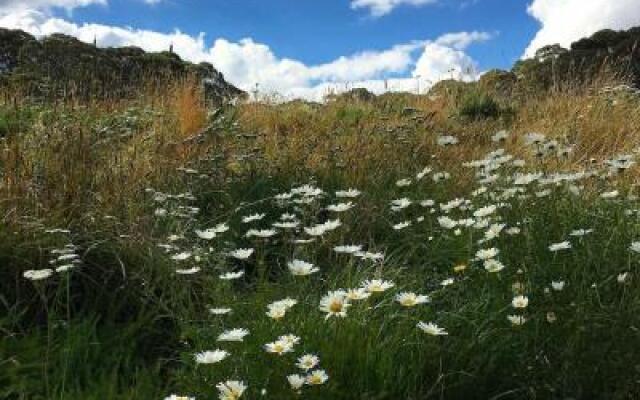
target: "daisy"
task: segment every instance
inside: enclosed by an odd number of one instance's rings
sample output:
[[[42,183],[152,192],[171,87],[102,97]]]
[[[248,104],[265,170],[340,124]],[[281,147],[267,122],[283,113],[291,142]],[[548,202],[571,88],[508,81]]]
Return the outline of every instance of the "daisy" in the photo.
[[[505,230],[505,232],[509,235],[518,235],[521,231],[522,230],[518,227],[511,227]]]
[[[444,147],[451,145],[457,144],[459,142],[458,140],[455,136],[449,135],[443,135],[439,137],[438,136],[437,143],[438,145]]]
[[[351,198],[358,197],[361,193],[359,190],[350,188],[350,189],[343,191],[336,191],[335,193],[336,197],[343,198]]]
[[[176,272],[177,274],[182,275],[190,275],[198,273],[201,269],[198,267],[192,267],[194,268],[186,269],[177,269]]]
[[[432,175],[432,180],[437,183],[445,180],[449,179],[451,175],[447,172],[439,172]]]
[[[213,232],[218,233],[223,233],[229,230],[229,226],[228,225],[224,223],[220,223],[213,228],[212,229]]]
[[[625,283],[629,277],[629,272],[626,272],[618,274],[617,278],[617,282],[621,284]]]
[[[505,141],[508,137],[509,135],[507,131],[503,130],[494,134],[491,138],[492,142],[496,143]]]
[[[473,213],[474,217],[479,218],[483,218],[495,213],[495,212],[497,208],[495,205],[488,205],[490,206],[483,207],[478,209]]]
[[[283,319],[288,310],[296,304],[297,304],[297,300],[287,298],[287,299],[280,300],[272,303],[267,306],[268,310],[266,315],[275,320]]]
[[[526,319],[524,316],[518,315],[511,315],[507,316],[507,318],[511,323],[511,324],[515,326],[519,326],[523,325],[526,321]]]
[[[297,360],[296,366],[301,369],[305,371],[308,371],[316,367],[319,363],[319,357],[315,355],[309,354],[305,354],[300,357]]]
[[[263,213],[261,214],[253,214],[242,218],[242,222],[246,224],[251,222],[263,219],[266,215],[267,214]]]
[[[563,250],[571,249],[572,247],[570,242],[568,241],[565,241],[561,242],[552,244],[548,247],[551,252],[555,252]]]
[[[265,350],[270,353],[273,353],[279,355],[293,351],[293,346],[288,342],[280,340],[277,340],[277,341],[270,343],[265,344]]]
[[[195,230],[196,235],[200,238],[206,240],[211,240],[216,237],[217,234],[214,229],[208,229],[206,230]]]
[[[79,265],[75,264],[65,264],[55,268],[55,271],[59,273],[67,272],[68,271],[77,267]]]
[[[320,385],[325,383],[329,378],[325,371],[323,370],[316,370],[307,375],[306,380],[307,384],[312,385]]]
[[[266,315],[272,319],[277,320],[283,319],[286,314],[287,309],[284,307],[269,307],[267,313],[266,311]]]
[[[456,227],[458,223],[457,221],[450,218],[446,216],[440,216],[442,217],[438,217],[438,222],[441,227],[447,229],[452,229]]]
[[[212,364],[217,363],[223,360],[229,356],[228,351],[218,349],[213,351],[206,351],[198,353],[197,352],[194,357],[197,364]]]
[[[300,222],[296,221],[285,221],[283,222],[274,222],[272,225],[273,227],[283,229],[293,229],[298,227]]]
[[[563,281],[552,281],[551,283],[551,287],[556,291],[562,291],[565,285],[565,282]]]
[[[232,312],[232,309],[230,308],[210,308],[209,311],[212,315],[223,315],[228,314]]]
[[[397,294],[395,298],[398,303],[405,307],[412,307],[417,305],[426,303],[430,302],[429,296],[425,295],[418,295],[412,292],[403,292],[398,294]]]
[[[163,399],[166,400],[195,400],[195,397],[183,396],[173,394]]]
[[[183,253],[179,253],[172,256],[171,259],[177,261],[183,261],[189,259],[192,255],[192,253],[188,252],[181,252]]]
[[[593,229],[576,229],[578,230],[573,230],[569,235],[569,236],[578,237],[584,236],[593,232]]]
[[[292,275],[297,276],[306,276],[314,273],[319,271],[319,268],[316,267],[311,263],[296,259],[287,263],[288,267]]]
[[[306,382],[306,378],[298,374],[287,375],[287,380],[291,388],[296,391],[300,390]]]
[[[277,234],[277,231],[273,229],[263,229],[261,230],[251,229],[246,232],[245,236],[248,237],[255,237],[268,238],[273,236]]]
[[[491,273],[495,273],[499,272],[505,268],[504,264],[503,264],[499,261],[495,259],[489,259],[484,261],[484,267],[486,271]]]
[[[354,206],[352,202],[348,202],[346,203],[342,203],[334,204],[327,206],[327,210],[329,211],[336,212],[344,212],[349,210],[354,207]]]
[[[427,166],[420,172],[416,175],[416,180],[421,180],[427,175],[432,172],[432,168],[431,168]]]
[[[514,297],[512,300],[512,307],[517,308],[525,308],[528,306],[529,300],[526,296],[521,295]]]
[[[243,394],[247,387],[245,383],[241,381],[226,381],[226,382],[217,383],[216,387],[219,392],[219,400],[238,400]]]
[[[367,280],[363,282],[362,286],[370,293],[380,293],[385,291],[390,288],[394,287],[394,283],[391,281],[387,281],[376,279],[372,280]]]
[[[40,270],[29,270],[24,272],[23,275],[24,278],[34,281],[41,280],[48,278],[53,275],[53,270],[51,269],[42,269]]]
[[[336,253],[351,254],[362,251],[362,246],[360,245],[342,245],[338,246],[335,246],[333,249]]]
[[[608,199],[616,198],[619,194],[620,193],[616,190],[612,190],[614,191],[605,192],[600,195],[601,198]]]
[[[294,345],[300,343],[301,338],[298,336],[292,334],[289,334],[285,335],[281,335],[278,339],[278,340],[283,342],[288,343],[293,346]]]
[[[499,249],[495,248],[489,248],[487,249],[481,249],[476,252],[476,259],[484,261],[495,258],[499,253]]]
[[[424,200],[420,201],[419,205],[426,208],[435,206],[435,201],[430,199],[426,199],[428,200]]]
[[[333,316],[342,317],[346,317],[346,311],[350,306],[349,300],[346,296],[346,292],[343,290],[329,291],[320,301],[319,309],[327,314],[325,318],[326,320]]]
[[[231,251],[229,254],[232,257],[241,260],[245,260],[249,258],[254,252],[254,248],[242,248]]]
[[[367,299],[367,298],[371,296],[371,293],[365,290],[367,289],[363,288],[356,288],[354,289],[349,289],[346,294],[346,297],[350,300],[354,301]]]
[[[632,242],[629,247],[630,250],[637,253],[640,253],[640,241],[636,242]]]
[[[416,326],[425,333],[435,336],[443,336],[448,335],[448,332],[444,329],[440,327],[436,324],[432,322],[425,323],[425,322],[420,321]]]
[[[384,253],[378,252],[358,252],[353,254],[358,257],[359,257],[364,260],[369,260],[376,261],[383,260],[384,258]]]
[[[229,272],[221,275],[218,277],[222,280],[233,280],[241,278],[244,274],[244,271],[239,271],[237,272]]]
[[[454,284],[454,279],[452,278],[448,278],[444,280],[439,284],[444,287]]]
[[[412,201],[407,198],[402,198],[400,199],[396,199],[391,201],[391,207],[392,211],[396,212],[405,208],[406,208],[412,204]]]
[[[397,187],[406,187],[412,184],[412,180],[408,178],[404,178],[399,180],[395,183]]]
[[[234,329],[226,330],[218,336],[217,341],[236,342],[242,342],[245,336],[249,335],[249,330],[242,328],[236,328]]]
[[[401,230],[410,226],[411,225],[411,221],[406,221],[394,225],[391,227],[395,230]]]

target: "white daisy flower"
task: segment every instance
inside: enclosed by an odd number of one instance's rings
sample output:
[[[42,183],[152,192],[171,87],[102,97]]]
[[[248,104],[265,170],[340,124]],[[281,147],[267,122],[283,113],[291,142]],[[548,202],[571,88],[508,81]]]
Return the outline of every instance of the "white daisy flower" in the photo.
[[[302,260],[295,259],[292,261],[288,262],[287,266],[292,275],[297,276],[306,276],[314,273],[320,270],[312,264]]]
[[[254,248],[240,248],[230,252],[229,255],[234,258],[241,260],[245,260],[249,258],[254,252]]]
[[[413,307],[420,304],[424,304],[430,302],[429,296],[425,295],[418,295],[412,292],[403,292],[398,294],[397,294],[395,298],[398,303],[405,307]]]
[[[307,375],[306,380],[307,384],[310,385],[320,385],[325,383],[329,378],[325,371],[323,370],[316,370]]]
[[[219,400],[237,400],[240,398],[247,388],[247,386],[244,382],[240,381],[234,381],[230,380],[225,382],[218,383],[216,386],[219,392]]]
[[[24,278],[34,281],[41,280],[48,278],[53,275],[53,270],[51,269],[41,269],[39,270],[29,270],[24,272],[23,275]]]
[[[228,342],[242,342],[245,336],[249,335],[249,330],[242,328],[236,328],[234,329],[226,330],[218,336],[217,341]]]
[[[517,308],[526,308],[528,305],[529,301],[528,297],[523,295],[515,296],[512,300],[512,307]]]
[[[444,329],[440,327],[436,324],[432,322],[425,323],[425,322],[420,321],[416,326],[425,333],[435,336],[444,336],[448,335],[448,332]]]
[[[260,213],[262,214],[256,213],[258,214],[254,214],[246,216],[242,218],[242,222],[246,224],[251,222],[263,219],[266,215],[265,213]]]
[[[348,298],[346,296],[346,292],[343,290],[337,290],[335,291],[331,291],[321,298],[320,303],[319,309],[327,314],[325,318],[326,320],[333,316],[342,317],[346,317],[346,311],[351,305]]]
[[[243,275],[244,277],[244,271],[240,271],[236,272],[229,272],[221,275],[218,277],[222,280],[233,280],[241,278]]]
[[[556,243],[552,244],[548,247],[551,252],[555,252],[563,250],[571,249],[572,247],[571,243],[568,241],[562,241],[564,242]]]
[[[304,354],[297,359],[296,366],[301,369],[305,371],[308,371],[314,368],[319,364],[320,360],[318,356],[310,354]]]
[[[213,351],[206,351],[194,354],[195,359],[196,363],[201,364],[212,364],[217,363],[223,360],[228,357],[230,353],[224,350],[217,349]]]

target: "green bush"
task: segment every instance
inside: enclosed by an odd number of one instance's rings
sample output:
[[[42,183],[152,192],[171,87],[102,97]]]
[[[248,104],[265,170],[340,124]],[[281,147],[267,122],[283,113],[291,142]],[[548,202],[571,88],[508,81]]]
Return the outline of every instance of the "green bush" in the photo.
[[[458,109],[458,115],[464,118],[472,119],[474,120],[500,117],[501,113],[501,108],[494,98],[487,94],[479,91],[473,91],[466,94],[462,99]]]

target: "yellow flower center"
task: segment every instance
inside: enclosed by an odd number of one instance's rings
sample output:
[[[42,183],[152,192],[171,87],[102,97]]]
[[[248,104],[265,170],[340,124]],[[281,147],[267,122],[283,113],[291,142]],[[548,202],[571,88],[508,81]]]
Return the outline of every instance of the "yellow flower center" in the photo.
[[[332,301],[329,307],[329,310],[334,313],[338,313],[342,311],[343,307],[343,305],[342,301],[338,300],[332,300]]]

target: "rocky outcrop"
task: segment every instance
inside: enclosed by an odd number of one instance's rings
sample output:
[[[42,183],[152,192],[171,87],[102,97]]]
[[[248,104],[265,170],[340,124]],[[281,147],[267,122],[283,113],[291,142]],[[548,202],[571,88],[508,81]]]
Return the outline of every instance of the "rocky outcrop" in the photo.
[[[149,53],[135,47],[111,48],[100,48],[66,35],[55,34],[39,40],[23,31],[0,29],[0,78],[2,83],[32,96],[49,99],[73,97],[82,99],[99,98],[124,98],[136,95],[147,85],[166,85],[177,79],[193,78],[202,83],[206,99],[213,103],[222,103],[238,97],[244,97],[245,93],[227,82],[221,73],[208,63],[195,64],[184,61],[177,55],[171,52]]]

